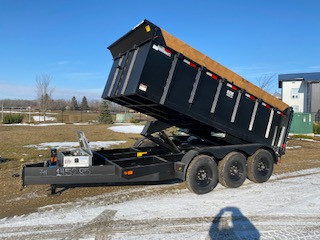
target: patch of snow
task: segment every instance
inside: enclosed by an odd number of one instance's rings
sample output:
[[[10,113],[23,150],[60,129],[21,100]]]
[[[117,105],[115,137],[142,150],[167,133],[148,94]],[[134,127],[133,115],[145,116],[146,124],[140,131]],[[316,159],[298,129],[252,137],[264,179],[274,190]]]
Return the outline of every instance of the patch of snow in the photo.
[[[290,178],[267,182],[262,184],[247,184],[237,189],[223,188],[217,189],[205,195],[199,195],[193,194],[186,190],[174,195],[172,194],[165,196],[156,196],[113,205],[108,208],[116,211],[115,220],[145,220],[155,218],[187,218],[208,216],[208,217],[217,215],[221,209],[227,206],[233,206],[239,208],[245,216],[275,215],[279,216],[284,215],[294,215],[315,216],[320,217],[319,209],[320,205],[319,197],[320,195],[320,185],[314,185],[310,183],[316,183],[320,181],[320,169],[318,169],[318,174],[294,178]]]
[[[38,150],[46,150],[51,148],[62,149],[75,148],[79,147],[79,143],[77,142],[43,142],[45,143],[27,145],[23,147],[34,148],[35,148]],[[95,141],[89,143],[90,148],[93,149],[107,148],[111,146],[112,145],[117,145],[125,143],[127,141]]]
[[[276,174],[272,175],[270,179],[273,180],[275,180],[285,178],[296,176],[300,176],[316,174],[320,174],[320,168],[310,168],[312,169],[307,169],[291,172],[279,174]]]
[[[295,140],[305,141],[312,142],[320,142],[320,141],[312,139],[304,138],[296,138]]]
[[[5,113],[20,114],[25,114],[30,112],[23,112],[19,111],[21,112],[17,111],[10,111],[4,110],[6,111],[1,111],[2,114],[2,112]]]
[[[140,134],[142,131],[144,127],[143,125],[123,125],[119,126],[114,126],[107,128],[115,132],[125,133],[129,133]]]
[[[84,122],[82,123],[73,123],[73,125],[81,126],[90,125],[92,124],[88,122]]]
[[[39,122],[44,122],[44,120],[49,121],[56,121],[56,118],[55,117],[51,117],[47,116],[44,118],[44,116],[32,116],[33,120]]]
[[[64,123],[46,123],[32,124],[24,123],[21,123],[17,124],[0,124],[2,126],[24,126],[39,127],[52,126],[56,126],[67,125]]]
[[[302,148],[302,146],[287,146],[286,149],[297,149]]]
[[[37,212],[22,216],[0,219],[0,238],[26,236],[36,234],[36,230],[48,238],[45,231],[58,239],[62,236],[67,238],[68,234],[76,234],[83,229],[85,230],[81,237],[88,238],[99,232],[107,233],[105,239],[209,239],[208,235],[215,226],[213,220],[217,216],[221,216],[229,221],[227,227],[235,227],[231,233],[241,237],[235,239],[252,239],[249,234],[255,233],[261,235],[261,239],[278,238],[282,236],[298,233],[303,236],[307,234],[318,234],[320,213],[320,203],[319,199],[320,191],[320,168],[315,168],[289,173],[276,175],[266,183],[258,184],[247,181],[239,188],[233,189],[225,188],[220,185],[210,193],[202,195],[193,194],[186,189],[178,190],[174,192],[148,196],[133,200],[110,204],[109,197],[116,197],[117,192],[89,198],[84,201],[63,204],[53,205],[42,208]],[[245,224],[251,224],[254,230],[240,227],[248,226]],[[145,187],[152,189],[163,185]],[[70,235],[71,239],[80,237],[76,235]],[[130,195],[130,189],[122,191]],[[307,239],[319,239],[317,235]],[[246,218],[242,226],[238,223]],[[289,239],[295,239],[297,235],[292,235]],[[62,231],[56,232],[58,227]],[[41,234],[36,236],[41,239]],[[218,219],[221,224],[222,219]],[[239,228],[235,228],[237,223]]]
[[[23,200],[36,198],[43,197],[47,196],[47,194],[42,194],[40,195],[34,192],[30,192],[32,193],[23,194],[22,196],[12,199],[5,201],[7,202],[11,202]]]

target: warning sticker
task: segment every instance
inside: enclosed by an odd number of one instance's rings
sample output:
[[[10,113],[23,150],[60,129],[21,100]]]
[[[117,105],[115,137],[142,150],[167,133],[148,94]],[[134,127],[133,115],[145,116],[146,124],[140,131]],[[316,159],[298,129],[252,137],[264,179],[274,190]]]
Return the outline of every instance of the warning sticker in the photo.
[[[147,90],[147,86],[143,84],[140,84],[139,86],[139,90],[146,92],[145,91]]]
[[[230,90],[227,90],[226,95],[227,97],[232,98],[234,97],[234,92]]]

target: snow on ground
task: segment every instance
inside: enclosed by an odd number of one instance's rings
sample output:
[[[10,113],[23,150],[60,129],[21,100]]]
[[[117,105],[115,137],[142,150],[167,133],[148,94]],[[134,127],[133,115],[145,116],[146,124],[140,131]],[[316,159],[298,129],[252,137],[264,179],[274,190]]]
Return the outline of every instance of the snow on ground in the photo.
[[[296,146],[287,146],[286,149],[297,149],[302,148],[302,146],[298,146],[300,145]]]
[[[27,114],[28,113],[29,115],[29,112],[14,111],[3,110],[5,111],[1,111],[1,113],[8,113],[12,114],[10,113],[15,114]]]
[[[39,123],[35,124],[29,123],[31,124],[25,123],[20,123],[16,124],[0,124],[0,126],[26,126],[37,127],[54,126],[59,126],[66,125],[66,123]],[[83,122],[85,123],[73,123],[73,125],[82,126],[92,125],[90,124],[92,123]],[[70,125],[69,123],[68,125]]]
[[[114,126],[107,128],[109,129],[116,132],[127,133],[131,133],[140,134],[144,127],[143,125],[122,125],[118,126]]]
[[[46,150],[52,148],[60,149],[77,148],[79,147],[79,142],[43,142],[45,143],[27,145],[23,147],[34,148],[35,148],[38,150]],[[96,149],[107,148],[113,145],[117,145],[125,143],[127,141],[94,141],[89,143],[91,149]]]
[[[56,121],[56,118],[55,117],[51,117],[47,116],[44,118],[44,116],[32,116],[33,120],[38,122],[51,121]]]
[[[320,142],[320,141],[312,139],[304,138],[296,138],[295,140],[305,141],[310,142]]]
[[[33,124],[23,123],[20,123],[16,124],[0,124],[0,126],[24,126],[39,127],[52,126],[56,126],[67,125],[64,123],[45,123]]]
[[[28,111],[21,111],[11,110],[13,111],[7,110],[3,110],[5,111],[0,111],[1,114],[2,112],[5,113],[20,114],[29,114],[30,112]],[[48,112],[47,111],[46,115],[56,115],[60,113]],[[32,115],[39,115],[39,112],[31,112],[31,116]]]
[[[185,189],[166,192],[155,195],[154,189],[168,188],[168,185],[144,186],[83,199],[77,202],[49,206],[40,208],[38,212],[23,216],[17,216],[12,218],[0,219],[0,238],[25,239],[39,238],[46,239],[74,238],[119,239],[271,239],[320,239],[320,168],[273,176],[267,183],[257,184],[247,181],[240,188],[234,189],[225,188],[219,185],[214,191],[204,195],[196,195]],[[141,196],[130,200],[130,196],[140,192]],[[142,192],[149,192],[149,195],[143,195]]]

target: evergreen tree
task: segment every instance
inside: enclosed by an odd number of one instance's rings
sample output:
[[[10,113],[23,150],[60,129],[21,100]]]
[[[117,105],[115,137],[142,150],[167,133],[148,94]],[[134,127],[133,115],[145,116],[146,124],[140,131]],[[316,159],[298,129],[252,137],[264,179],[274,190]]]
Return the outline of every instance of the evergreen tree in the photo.
[[[84,96],[81,103],[81,110],[86,111],[89,109],[87,98]]]
[[[78,107],[78,103],[74,95],[71,100],[71,107],[70,105],[71,110],[76,110],[80,107]]]
[[[109,124],[113,122],[112,119],[112,117],[109,111],[109,109],[108,102],[105,100],[103,100],[100,105],[100,109],[99,122],[101,123],[105,123]]]

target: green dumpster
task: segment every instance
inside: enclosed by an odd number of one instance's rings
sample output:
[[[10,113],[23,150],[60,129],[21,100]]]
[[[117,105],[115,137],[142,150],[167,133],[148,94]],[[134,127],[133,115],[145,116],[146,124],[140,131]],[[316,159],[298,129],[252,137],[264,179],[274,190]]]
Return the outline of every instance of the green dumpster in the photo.
[[[313,129],[312,116],[310,113],[294,113],[294,114],[291,125],[290,132],[290,133],[295,134],[309,134],[313,133]]]

